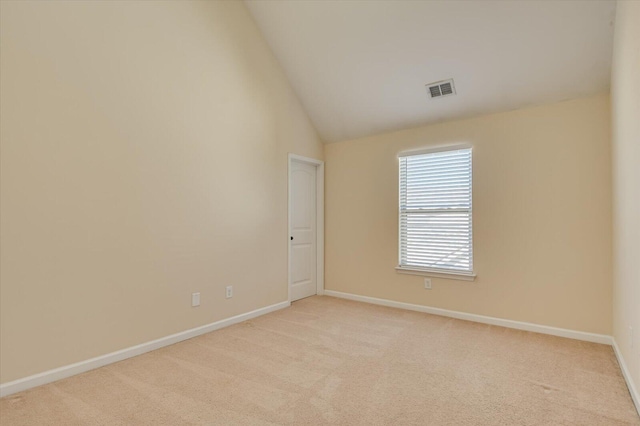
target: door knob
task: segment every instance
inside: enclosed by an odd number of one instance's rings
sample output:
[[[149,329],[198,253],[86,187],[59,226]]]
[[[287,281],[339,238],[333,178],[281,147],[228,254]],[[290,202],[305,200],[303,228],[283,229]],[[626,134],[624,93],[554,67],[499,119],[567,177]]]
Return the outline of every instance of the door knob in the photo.
[[[290,240],[293,240],[294,239],[292,235],[290,238]]]

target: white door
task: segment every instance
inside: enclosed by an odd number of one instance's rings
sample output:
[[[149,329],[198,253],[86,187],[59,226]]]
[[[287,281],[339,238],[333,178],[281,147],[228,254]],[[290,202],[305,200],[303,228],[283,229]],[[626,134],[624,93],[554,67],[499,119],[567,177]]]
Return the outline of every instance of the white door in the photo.
[[[291,161],[291,233],[290,237],[291,251],[291,300],[293,301],[316,294],[316,280],[317,268],[316,245],[317,234],[316,211],[316,166],[298,161]]]

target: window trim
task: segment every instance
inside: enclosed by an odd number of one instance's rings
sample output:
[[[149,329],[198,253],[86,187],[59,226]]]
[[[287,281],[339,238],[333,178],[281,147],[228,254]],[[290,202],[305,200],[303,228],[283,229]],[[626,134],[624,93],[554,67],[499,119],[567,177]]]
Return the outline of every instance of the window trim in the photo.
[[[439,278],[468,281],[474,281],[476,277],[475,272],[467,273],[461,272],[443,271],[439,271],[435,269],[431,269],[414,267],[400,266],[395,267],[397,273],[411,275],[415,275]]]
[[[468,143],[457,143],[459,144],[441,145],[433,146],[426,148],[422,148],[410,150],[402,151],[397,154],[398,158],[411,156],[418,155],[435,153],[440,152],[450,151],[462,149],[473,149],[472,145]]]
[[[424,268],[416,266],[405,265],[401,265],[401,228],[400,191],[401,182],[399,177],[398,183],[398,266],[395,268],[397,273],[413,275],[427,276],[431,277],[458,280],[474,281],[476,277],[475,270],[469,271],[462,271],[448,270],[433,268]],[[397,154],[398,160],[404,157],[465,149],[470,149],[473,157],[473,146],[468,143],[459,143],[457,144],[441,145],[404,151]],[[471,242],[472,264],[475,267],[473,260],[474,247],[473,230],[473,201],[469,210],[471,226]],[[471,185],[472,199],[473,197],[473,161],[470,169],[472,178]]]

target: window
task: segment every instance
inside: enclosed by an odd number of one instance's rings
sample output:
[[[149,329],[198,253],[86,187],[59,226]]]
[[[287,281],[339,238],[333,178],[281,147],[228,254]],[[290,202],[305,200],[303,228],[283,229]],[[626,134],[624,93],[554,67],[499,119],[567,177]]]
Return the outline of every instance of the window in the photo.
[[[437,150],[401,154],[399,160],[400,185],[399,192],[400,251],[398,272],[408,271],[441,273],[444,277],[450,274],[473,276],[472,229],[472,149],[468,146],[458,146]]]

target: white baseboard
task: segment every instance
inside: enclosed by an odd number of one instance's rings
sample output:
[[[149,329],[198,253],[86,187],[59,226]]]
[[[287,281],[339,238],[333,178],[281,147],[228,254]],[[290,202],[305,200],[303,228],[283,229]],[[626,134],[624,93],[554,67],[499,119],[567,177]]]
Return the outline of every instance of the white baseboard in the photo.
[[[263,315],[290,306],[290,302],[286,301],[242,314],[161,338],[83,361],[47,371],[6,383],[0,385],[0,397],[2,397],[62,379],[142,354],[192,338],[210,332]]]
[[[640,416],[640,394],[637,389],[633,381],[631,374],[628,369],[618,345],[614,337],[612,345],[619,364],[621,368],[623,376],[625,380],[635,406],[638,413]]]
[[[358,295],[330,290],[325,290],[324,295],[330,296],[384,306],[416,311],[470,321],[516,329],[563,337],[602,344],[612,345],[613,341],[611,336],[565,329],[530,323],[492,317],[419,305]]]

